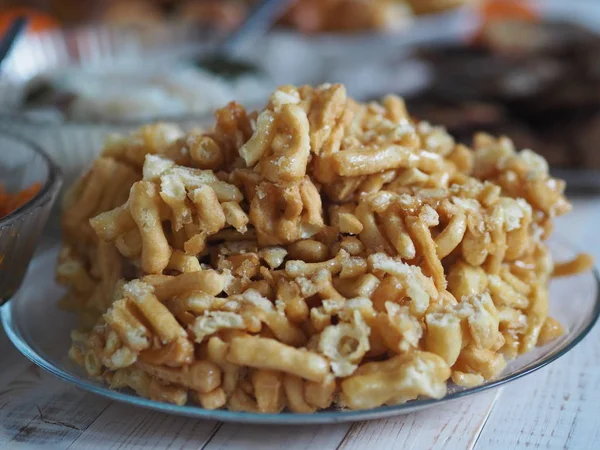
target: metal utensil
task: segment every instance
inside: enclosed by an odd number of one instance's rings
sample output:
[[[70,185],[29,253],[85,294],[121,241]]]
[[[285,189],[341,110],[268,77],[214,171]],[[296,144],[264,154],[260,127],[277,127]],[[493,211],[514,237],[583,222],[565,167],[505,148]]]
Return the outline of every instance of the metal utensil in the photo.
[[[13,20],[8,29],[0,41],[0,68],[10,52],[13,46],[16,41],[21,35],[27,26],[28,18],[20,16]]]
[[[255,38],[265,33],[272,25],[289,7],[291,0],[264,0],[259,2],[251,11],[244,22],[237,28],[223,39],[216,47],[215,51],[208,55],[199,59],[196,64],[200,67],[208,71],[226,78],[232,78],[247,73],[260,73],[261,71],[257,66],[249,62],[236,58],[236,52],[239,48],[241,43]]]

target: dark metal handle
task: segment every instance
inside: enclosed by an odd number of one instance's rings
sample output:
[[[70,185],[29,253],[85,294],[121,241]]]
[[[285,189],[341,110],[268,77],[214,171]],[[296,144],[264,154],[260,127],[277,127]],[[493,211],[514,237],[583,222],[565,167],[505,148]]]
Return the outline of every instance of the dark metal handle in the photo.
[[[10,25],[7,31],[4,35],[0,41],[0,67],[9,53],[14,44],[17,39],[22,33],[26,27],[28,20],[26,17],[17,17]]]

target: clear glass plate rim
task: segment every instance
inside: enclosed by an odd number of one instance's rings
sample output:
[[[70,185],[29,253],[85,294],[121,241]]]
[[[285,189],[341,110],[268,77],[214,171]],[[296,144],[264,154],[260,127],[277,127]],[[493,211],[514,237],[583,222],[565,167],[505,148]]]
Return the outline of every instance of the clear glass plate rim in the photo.
[[[55,366],[39,354],[13,330],[11,301],[0,308],[0,316],[5,332],[15,347],[26,357],[35,364],[50,373],[80,388],[110,399],[133,405],[170,413],[203,419],[230,422],[262,424],[313,424],[336,423],[383,418],[421,409],[442,402],[454,400],[495,388],[518,379],[550,364],[570,351],[585,338],[597,322],[600,315],[600,274],[595,266],[591,271],[596,283],[596,298],[589,322],[572,341],[543,358],[528,365],[507,376],[476,387],[448,394],[441,399],[419,399],[401,405],[387,406],[367,410],[349,411],[329,411],[309,414],[303,413],[258,413],[236,412],[224,410],[207,410],[200,407],[175,405],[159,402],[107,388],[93,383],[86,379]],[[575,249],[577,248],[569,240],[554,235],[552,239]],[[52,251],[55,247],[46,250],[33,261],[32,266],[45,254]]]

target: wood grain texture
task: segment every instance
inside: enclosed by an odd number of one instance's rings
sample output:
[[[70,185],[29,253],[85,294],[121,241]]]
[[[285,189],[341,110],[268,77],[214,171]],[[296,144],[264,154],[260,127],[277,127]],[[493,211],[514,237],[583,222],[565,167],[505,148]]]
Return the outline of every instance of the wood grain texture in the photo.
[[[347,424],[337,424],[317,426],[267,426],[223,424],[208,444],[203,450],[216,450],[233,449],[258,450],[335,450],[344,438],[351,425]]]
[[[78,437],[96,418],[108,406],[109,402],[94,395],[80,390],[61,381],[47,374],[37,367],[31,364],[14,379],[0,389],[0,448],[9,448],[17,443],[22,443],[64,446]]]
[[[106,449],[117,448],[122,449],[145,448],[168,449],[193,449],[202,448],[212,435],[218,423],[213,421],[205,421],[169,415],[128,405],[113,403],[97,417],[95,421],[76,439],[66,448],[77,449]]]
[[[434,410],[425,410],[388,419],[359,423],[354,425],[338,448],[345,450],[358,450],[367,448],[404,449],[472,449],[501,391],[497,389],[469,398],[456,400]]]

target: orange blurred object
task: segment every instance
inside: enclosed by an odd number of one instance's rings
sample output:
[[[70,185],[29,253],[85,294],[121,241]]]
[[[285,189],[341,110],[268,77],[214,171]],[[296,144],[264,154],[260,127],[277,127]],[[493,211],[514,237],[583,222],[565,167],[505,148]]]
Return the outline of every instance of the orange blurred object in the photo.
[[[471,38],[471,43],[476,45],[485,42],[490,34],[498,35],[497,31],[500,30],[499,33],[508,39],[512,36],[508,36],[504,26],[513,22],[536,22],[540,19],[540,14],[530,2],[522,0],[483,0],[480,8],[481,20],[481,25]],[[521,37],[516,37],[518,41]]]
[[[337,32],[346,32],[372,30],[385,30],[394,29],[406,24],[406,20],[409,15],[409,10],[404,4],[389,0],[298,0],[282,18],[282,23],[286,24],[306,33],[326,32],[330,31]]]
[[[41,188],[41,183],[35,183],[30,186],[16,193],[10,193],[6,191],[2,185],[0,185],[0,218],[4,217],[22,206],[34,197],[38,193]]]
[[[535,21],[539,18],[539,14],[531,3],[523,0],[487,0],[482,3],[481,12],[484,22],[488,22],[502,20],[512,20]]]
[[[102,15],[102,19],[107,22],[122,25],[145,26],[155,26],[163,21],[163,15],[159,7],[152,2],[144,0],[129,0],[127,1],[112,1],[105,5],[105,9]]]
[[[240,2],[206,1],[184,0],[177,7],[177,16],[190,21],[196,21],[213,23],[225,30],[229,29],[233,29],[243,22],[248,12],[248,6]]]
[[[21,7],[13,7],[0,11],[0,35],[4,34],[12,22],[17,18],[22,16],[28,18],[27,32],[34,33],[44,31],[55,28],[59,26],[58,22],[51,16],[33,8]]]
[[[406,0],[415,14],[420,15],[439,13],[464,6],[473,5],[481,0]]]

